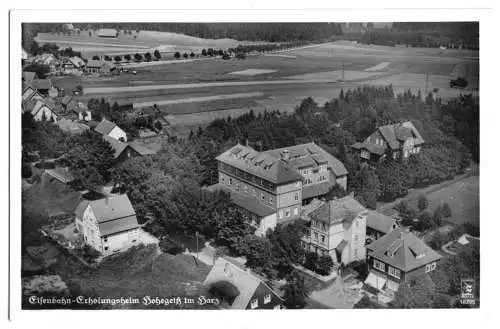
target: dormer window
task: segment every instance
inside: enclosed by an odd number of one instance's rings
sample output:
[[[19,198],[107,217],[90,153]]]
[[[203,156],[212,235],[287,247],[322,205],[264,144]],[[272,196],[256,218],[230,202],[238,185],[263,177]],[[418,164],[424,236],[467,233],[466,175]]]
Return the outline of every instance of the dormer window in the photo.
[[[253,299],[251,302],[251,309],[254,309],[258,307],[258,301],[257,299]]]

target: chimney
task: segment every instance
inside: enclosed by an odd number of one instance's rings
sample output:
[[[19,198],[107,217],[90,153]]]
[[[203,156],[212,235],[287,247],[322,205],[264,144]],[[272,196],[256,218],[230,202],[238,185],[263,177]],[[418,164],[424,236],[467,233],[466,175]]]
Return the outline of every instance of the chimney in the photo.
[[[286,149],[282,151],[281,154],[281,160],[284,161],[289,161],[289,151]]]
[[[105,202],[104,200],[106,207],[109,205],[109,196],[107,193],[105,196]]]

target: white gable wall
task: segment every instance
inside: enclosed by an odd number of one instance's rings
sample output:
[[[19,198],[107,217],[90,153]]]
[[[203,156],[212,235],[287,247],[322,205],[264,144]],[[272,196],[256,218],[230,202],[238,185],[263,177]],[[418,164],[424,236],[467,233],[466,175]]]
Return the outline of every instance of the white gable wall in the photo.
[[[120,140],[120,138],[123,138],[125,142],[127,141],[127,137],[125,132],[120,128],[117,126],[116,126],[109,132],[108,136],[109,136],[117,140]]]

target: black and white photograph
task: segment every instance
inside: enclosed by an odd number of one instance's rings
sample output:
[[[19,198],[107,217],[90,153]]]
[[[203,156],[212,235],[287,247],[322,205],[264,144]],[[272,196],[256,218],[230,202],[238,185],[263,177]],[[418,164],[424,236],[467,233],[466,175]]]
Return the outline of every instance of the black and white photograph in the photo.
[[[335,316],[336,310],[372,310],[380,316],[395,309],[406,309],[407,318],[416,309],[481,309],[482,262],[496,262],[480,255],[480,183],[480,58],[483,27],[480,19],[406,19],[388,15],[366,19],[289,19],[221,20],[207,16],[181,22],[166,10],[163,20],[94,15],[37,17],[36,12],[20,22],[15,36],[11,33],[11,68],[17,85],[11,95],[10,121],[10,166],[15,174],[9,181],[20,193],[16,213],[10,212],[9,225],[20,226],[17,234],[10,234],[11,279],[19,283],[9,288],[21,313],[36,310],[38,314],[60,310],[88,313],[97,310],[150,310],[168,317],[168,310],[193,311],[269,310],[266,315],[322,310]],[[494,214],[481,214],[489,221],[496,221]],[[485,111],[496,111],[492,104]]]

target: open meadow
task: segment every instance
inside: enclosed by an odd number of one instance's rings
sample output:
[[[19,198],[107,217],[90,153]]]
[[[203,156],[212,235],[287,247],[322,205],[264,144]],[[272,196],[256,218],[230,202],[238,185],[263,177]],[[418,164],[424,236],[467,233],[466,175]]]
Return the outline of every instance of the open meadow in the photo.
[[[341,89],[355,88],[364,84],[379,85],[392,84],[397,93],[408,90],[434,93],[435,97],[448,98],[457,96],[463,93],[472,93],[477,96],[479,92],[479,55],[477,51],[451,49],[447,50],[427,48],[401,48],[361,45],[343,42],[335,42],[273,54],[249,56],[244,60],[231,60],[214,59],[150,66],[136,67],[137,75],[122,73],[116,76],[91,78],[70,76],[54,78],[54,85],[69,91],[80,84],[84,89],[84,95],[77,97],[83,101],[96,97],[102,97],[121,103],[133,103],[135,108],[158,104],[170,123],[179,125],[206,124],[215,118],[241,114],[250,110],[278,109],[291,112],[305,97],[311,97],[321,104],[337,96]],[[449,88],[450,80],[461,76],[467,77],[469,85],[465,90]],[[130,35],[123,35],[113,42],[121,41],[131,45]],[[145,36],[140,46],[151,45]]]

